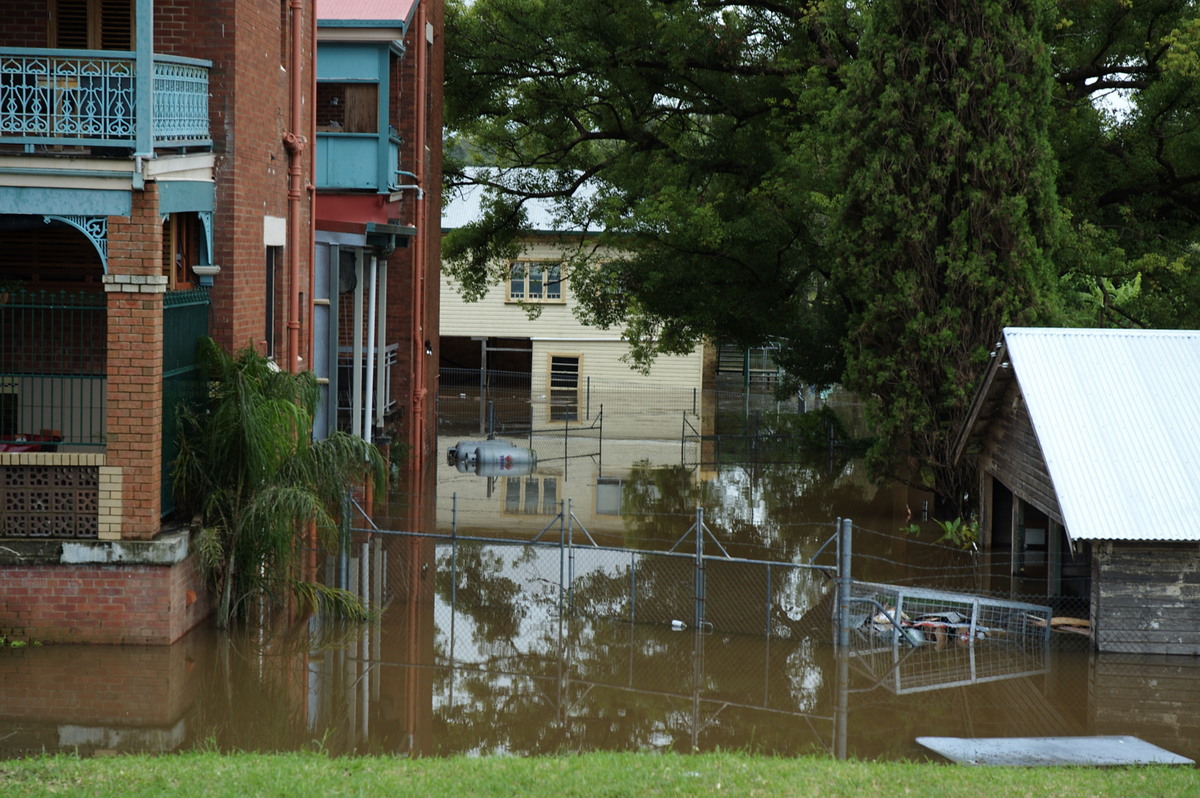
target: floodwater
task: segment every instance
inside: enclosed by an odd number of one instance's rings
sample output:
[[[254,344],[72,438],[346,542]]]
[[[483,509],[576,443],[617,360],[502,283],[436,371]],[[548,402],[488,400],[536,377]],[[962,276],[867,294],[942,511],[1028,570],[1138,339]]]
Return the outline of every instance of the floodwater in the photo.
[[[309,622],[296,628],[222,633],[202,627],[171,648],[50,646],[0,649],[0,757],[43,751],[172,751],[196,748],[448,755],[526,755],[592,750],[701,751],[717,749],[878,759],[937,759],[914,742],[920,736],[1134,735],[1192,759],[1200,755],[1200,665],[1191,658],[1095,654],[1086,637],[1059,633],[1026,639],[942,640],[917,648],[892,645],[886,635],[860,635],[849,656],[836,656],[828,602],[834,583],[818,565],[833,565],[835,519],[854,519],[854,574],[861,580],[968,590],[986,580],[975,557],[899,531],[912,519],[920,522],[928,495],[871,484],[857,461],[835,453],[804,454],[778,437],[760,436],[751,453],[731,436],[720,463],[706,462],[705,443],[686,440],[686,430],[657,437],[624,436],[610,415],[605,435],[513,435],[510,442],[535,449],[540,464],[534,473],[482,477],[439,463],[436,497],[395,494],[375,516],[378,531],[357,533],[343,558],[328,561],[327,578],[366,594],[385,607],[375,622],[359,628]],[[411,534],[412,505],[420,505],[426,537]],[[444,449],[471,435],[451,429],[441,442]]]

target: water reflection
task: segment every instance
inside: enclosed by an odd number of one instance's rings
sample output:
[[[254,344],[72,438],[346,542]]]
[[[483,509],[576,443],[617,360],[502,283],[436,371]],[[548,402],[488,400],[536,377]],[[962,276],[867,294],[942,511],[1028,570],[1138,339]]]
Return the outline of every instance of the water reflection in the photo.
[[[976,574],[970,555],[929,547],[896,532],[927,498],[900,488],[879,488],[848,458],[790,456],[783,462],[697,467],[678,441],[604,441],[602,461],[538,452],[538,471],[507,481],[439,469],[436,514],[427,521],[443,538],[359,533],[342,559],[328,562],[327,578],[370,596],[384,608],[376,623],[354,629],[312,622],[289,632],[194,633],[170,648],[53,646],[0,650],[0,756],[45,750],[180,750],[199,746],[261,750],[318,748],[331,752],[384,752],[408,755],[536,754],[581,750],[748,750],[785,755],[822,753],[863,758],[927,758],[916,736],[1024,736],[1131,733],[1193,759],[1200,755],[1200,664],[1192,659],[1095,655],[1084,638],[1055,635],[1037,663],[1007,660],[1004,648],[885,650],[877,661],[838,659],[833,651],[826,576],[804,566],[833,532],[833,519],[852,516],[865,532],[855,541],[857,577],[882,582],[932,578],[939,586],[970,585]],[[700,505],[704,524],[731,555],[758,563],[711,563],[705,573],[705,633],[694,625],[696,566],[690,537]],[[402,524],[415,497],[400,494],[376,514],[380,528],[413,532]],[[963,672],[972,668],[1010,677],[964,684]],[[914,673],[923,679],[920,693],[895,687]],[[536,535],[563,548],[524,545]],[[494,539],[486,544],[466,540],[474,534]],[[684,541],[673,557],[659,553]],[[571,455],[570,441],[552,446]]]
[[[861,758],[925,757],[913,741],[918,735],[971,736],[1134,734],[1190,757],[1199,753],[1192,723],[1200,665],[1190,659],[1091,655],[1076,638],[1055,639],[1049,668],[1041,675],[907,694],[886,689],[873,672],[840,664],[825,641],[812,637],[789,639],[672,631],[669,626],[582,620],[558,623],[550,612],[502,624],[479,603],[469,612],[447,615],[440,599],[415,617],[408,602],[396,603],[370,630],[329,629],[314,637],[230,635],[202,629],[170,649],[58,646],[5,651],[0,658],[0,753],[6,756],[44,750],[110,751],[177,750],[200,746],[257,750],[322,749],[332,752],[386,752],[414,755],[550,753],[567,750],[690,750],[743,749],[786,755],[834,752]],[[1157,681],[1175,686],[1169,697],[1151,687]],[[914,654],[929,659],[937,654],[931,648]]]
[[[382,632],[377,658],[363,658],[364,640],[325,637],[319,647],[302,646],[297,639],[266,640],[201,631],[169,649],[45,647],[6,652],[1,658],[3,713],[1,749],[5,757],[34,751],[177,750],[197,746],[267,750],[321,747],[326,750],[435,755],[466,753],[536,754],[568,750],[677,750],[746,749],[783,754],[833,751],[840,730],[849,755],[860,757],[920,757],[915,736],[1134,734],[1194,758],[1197,739],[1186,718],[1195,717],[1197,665],[1189,659],[1098,657],[1076,650],[1054,649],[1055,664],[1046,675],[910,695],[885,690],[869,675],[851,669],[840,684],[830,648],[821,641],[671,632],[668,628],[599,622],[545,630],[539,646],[519,647],[511,639],[476,637],[481,627],[466,621],[459,634],[475,652],[470,662],[452,663],[448,646],[463,650],[451,629],[439,631],[432,650],[408,650],[405,629]],[[1149,687],[1165,677],[1181,688],[1166,698]],[[839,701],[847,708],[839,730]]]

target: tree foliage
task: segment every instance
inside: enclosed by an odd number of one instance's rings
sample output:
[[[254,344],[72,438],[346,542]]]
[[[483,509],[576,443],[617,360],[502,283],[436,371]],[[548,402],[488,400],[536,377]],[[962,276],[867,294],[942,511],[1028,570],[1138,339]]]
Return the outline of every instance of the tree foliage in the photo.
[[[951,448],[978,375],[1000,330],[1008,324],[1042,321],[1055,280],[1049,255],[1057,237],[1058,217],[1048,125],[1051,64],[1040,33],[1046,8],[1042,2],[947,0],[934,4],[879,0],[860,39],[859,56],[843,71],[847,81],[840,108],[846,137],[843,180],[832,255],[838,259],[838,287],[850,310],[846,339],[847,361],[843,383],[870,400],[880,436],[874,455],[882,461],[902,450],[921,453],[927,486],[955,484]]]
[[[872,399],[880,435],[877,462],[953,491],[947,444],[1002,325],[1010,323],[1200,326],[1198,254],[1200,10],[1186,0],[1043,0],[818,2],[814,0],[675,0],[477,0],[450,4],[447,20],[447,120],[454,136],[447,189],[474,179],[494,189],[482,219],[449,237],[444,253],[449,270],[470,296],[501,276],[531,201],[550,202],[571,228],[598,231],[572,257],[570,279],[588,322],[624,325],[636,359],[685,350],[705,336],[749,346],[782,340],[782,364],[802,383],[844,382]],[[588,262],[605,246],[624,255],[601,270]],[[480,177],[463,172],[467,163],[492,167]]]
[[[312,440],[311,431],[317,400],[317,384],[311,372],[293,374],[281,371],[249,347],[233,357],[210,339],[201,339],[199,359],[210,384],[206,406],[184,410],[181,419],[181,447],[175,466],[173,488],[181,512],[199,515],[203,526],[195,541],[202,564],[209,573],[218,596],[217,624],[223,628],[245,614],[249,599],[277,599],[290,594],[309,609],[323,608],[341,615],[361,616],[366,609],[348,592],[302,581],[300,574],[302,531],[313,525],[326,543],[335,540],[338,530],[334,515],[348,486],[372,477],[382,486],[383,460],[373,444],[339,432],[319,441]]]

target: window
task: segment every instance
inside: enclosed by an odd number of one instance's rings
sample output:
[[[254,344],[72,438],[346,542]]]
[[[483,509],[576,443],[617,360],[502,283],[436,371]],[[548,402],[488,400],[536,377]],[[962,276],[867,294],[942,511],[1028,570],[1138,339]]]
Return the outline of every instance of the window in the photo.
[[[574,421],[579,419],[580,356],[575,355],[550,355],[549,389],[550,421]]]
[[[191,268],[200,263],[199,259],[201,236],[201,227],[198,216],[193,213],[174,213],[167,218],[163,226],[163,270],[168,279],[168,285],[171,290],[192,288],[195,282]]]
[[[317,88],[317,129],[324,132],[379,134],[378,113],[378,84],[372,83],[319,82]]]
[[[505,477],[504,498],[504,510],[505,514],[530,515],[552,515],[559,512],[557,477],[529,477]]]
[[[562,265],[557,263],[525,262],[515,262],[510,265],[510,277],[508,289],[508,300],[522,302],[562,302]]]
[[[103,50],[133,51],[134,29],[133,0],[57,0],[54,5],[50,28],[50,46],[59,49]]]
[[[596,515],[620,515],[622,506],[623,480],[618,478],[610,477],[599,477],[596,484],[595,494],[596,494],[595,509]]]
[[[264,287],[265,301],[265,355],[269,358],[275,358],[277,351],[276,331],[277,321],[281,317],[278,312],[280,299],[278,295],[279,287],[277,277],[277,272],[282,259],[282,247],[274,246],[268,246],[265,250],[265,283]]]

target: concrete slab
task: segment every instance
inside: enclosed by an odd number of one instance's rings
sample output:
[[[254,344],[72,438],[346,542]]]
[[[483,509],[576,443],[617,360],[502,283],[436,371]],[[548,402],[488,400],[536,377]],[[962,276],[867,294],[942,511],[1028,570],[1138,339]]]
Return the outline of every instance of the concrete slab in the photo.
[[[917,737],[919,744],[957,763],[966,765],[1037,766],[1111,766],[1156,764],[1189,765],[1194,764],[1193,760],[1180,756],[1133,736],[1092,736],[1086,737],[974,738],[939,737]]]

